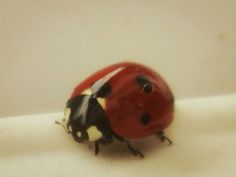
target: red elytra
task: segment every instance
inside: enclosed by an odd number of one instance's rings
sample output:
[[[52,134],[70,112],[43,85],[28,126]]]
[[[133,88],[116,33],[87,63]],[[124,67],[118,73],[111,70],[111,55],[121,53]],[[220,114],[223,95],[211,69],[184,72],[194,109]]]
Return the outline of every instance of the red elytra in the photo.
[[[157,133],[157,132],[166,128],[171,122],[173,118],[174,104],[174,100],[173,95],[169,87],[159,74],[148,67],[135,63],[125,62],[109,66],[93,74],[77,86],[72,93],[71,98],[78,96],[86,89],[88,89],[93,84],[100,80],[104,80],[110,84],[111,88],[111,92],[105,99],[105,112],[113,131],[118,135],[127,138],[140,138]],[[143,75],[151,82],[153,87],[151,92],[147,93],[142,90],[135,79],[138,75]],[[148,114],[150,119],[144,125],[140,120],[140,116],[145,113]]]

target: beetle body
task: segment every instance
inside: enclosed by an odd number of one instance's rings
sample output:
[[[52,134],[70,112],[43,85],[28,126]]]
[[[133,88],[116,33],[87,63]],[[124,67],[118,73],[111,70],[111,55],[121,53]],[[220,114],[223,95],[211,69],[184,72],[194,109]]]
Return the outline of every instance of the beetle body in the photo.
[[[99,144],[108,144],[112,142],[114,138],[127,143],[128,147],[134,155],[144,156],[140,152],[132,148],[127,139],[128,138],[142,138],[157,133],[162,140],[169,139],[164,136],[162,130],[166,128],[171,122],[173,118],[174,104],[174,100],[173,95],[169,87],[159,74],[147,67],[136,63],[127,63],[119,63],[105,68],[92,75],[78,85],[73,91],[71,96],[67,102],[63,123],[65,124],[66,128],[76,141],[81,142],[88,140],[96,143],[95,153],[97,154],[99,150],[98,148]]]

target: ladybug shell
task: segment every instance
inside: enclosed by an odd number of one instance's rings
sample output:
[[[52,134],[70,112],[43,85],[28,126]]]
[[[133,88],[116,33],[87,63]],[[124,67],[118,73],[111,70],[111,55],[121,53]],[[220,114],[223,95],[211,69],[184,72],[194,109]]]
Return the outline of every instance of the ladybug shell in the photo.
[[[79,96],[85,89],[89,89],[91,85],[102,80],[110,85],[111,89],[111,93],[105,97],[105,106],[104,110],[111,127],[114,132],[122,137],[131,138],[141,138],[155,133],[167,127],[171,122],[173,118],[174,100],[172,93],[167,84],[158,74],[151,69],[145,66],[138,64],[125,62],[127,63],[121,63],[109,66],[99,71],[92,75],[76,87],[71,97]],[[152,84],[152,90],[147,93],[143,90],[137,82],[137,78],[139,76],[147,78]]]

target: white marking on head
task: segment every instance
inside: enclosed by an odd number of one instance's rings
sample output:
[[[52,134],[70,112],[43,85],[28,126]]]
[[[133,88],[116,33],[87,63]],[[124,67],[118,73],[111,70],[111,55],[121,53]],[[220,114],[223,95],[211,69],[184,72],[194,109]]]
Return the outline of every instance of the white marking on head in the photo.
[[[65,108],[64,111],[64,118],[63,116],[62,121],[56,121],[54,122],[60,125],[69,133],[73,132],[72,131],[72,127],[70,126],[69,126],[68,122],[69,124],[70,113],[71,115],[71,109],[69,108]]]
[[[98,104],[99,103],[102,107],[104,110],[106,106],[106,102],[105,98],[97,97]]]
[[[92,93],[91,89],[86,89],[80,94],[83,95],[92,95]]]
[[[69,124],[69,131],[72,132],[72,128]]]
[[[77,134],[77,136],[81,138],[82,135],[80,131],[78,131]]]
[[[102,132],[98,130],[96,126],[92,125],[94,126],[89,127],[87,130],[89,141],[95,141],[99,139],[103,136]]]
[[[64,113],[64,117],[63,122],[68,123],[70,117],[71,111],[71,109],[69,108],[65,108]]]

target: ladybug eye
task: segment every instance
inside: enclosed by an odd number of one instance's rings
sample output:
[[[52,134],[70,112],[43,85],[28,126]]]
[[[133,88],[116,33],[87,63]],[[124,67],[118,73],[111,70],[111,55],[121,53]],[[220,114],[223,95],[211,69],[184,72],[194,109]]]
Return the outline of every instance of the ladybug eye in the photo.
[[[150,114],[146,113],[143,113],[140,118],[140,120],[143,125],[147,125],[150,121],[151,119]]]
[[[138,75],[136,78],[136,81],[142,90],[143,92],[144,90],[144,92],[149,94],[149,93],[153,92],[154,89],[152,84],[148,79],[146,76],[142,75]]]

